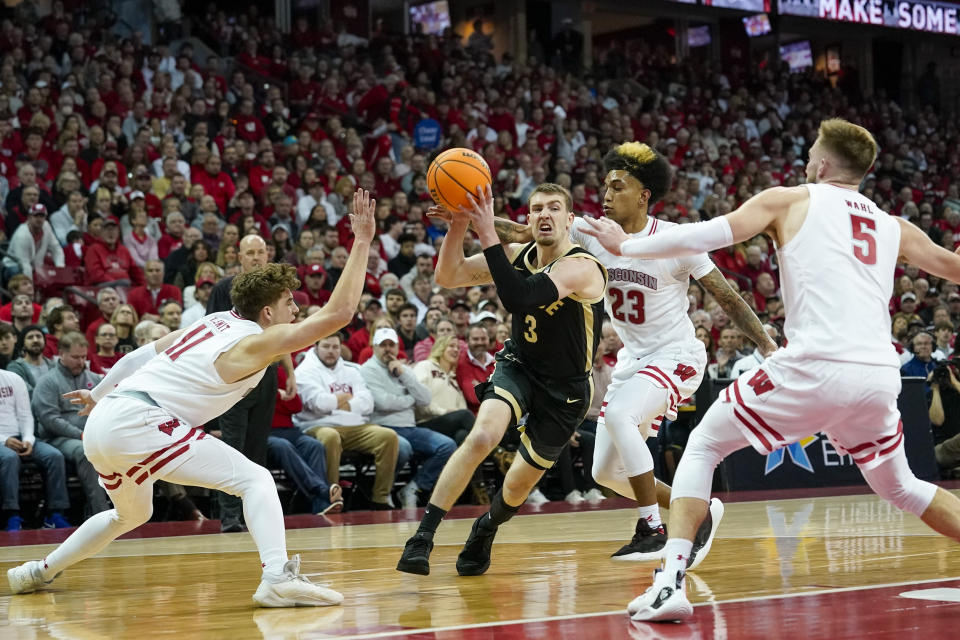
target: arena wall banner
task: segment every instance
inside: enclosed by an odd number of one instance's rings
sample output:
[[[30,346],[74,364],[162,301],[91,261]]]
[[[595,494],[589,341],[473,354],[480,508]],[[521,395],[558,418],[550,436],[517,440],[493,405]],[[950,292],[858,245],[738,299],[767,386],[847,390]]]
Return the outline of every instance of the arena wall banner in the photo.
[[[948,35],[960,35],[960,5],[932,0],[778,0],[780,14],[835,21],[925,32]]]
[[[849,455],[841,456],[821,432],[766,455],[761,455],[751,448],[745,448],[729,456],[718,468],[723,488],[730,491],[826,487],[865,484],[861,474]],[[934,480],[940,477],[933,451],[933,438],[927,408],[923,378],[904,378],[898,404],[903,422],[904,444],[910,467],[918,477],[927,480]],[[711,403],[731,381],[705,381],[696,395],[699,414],[701,401]]]

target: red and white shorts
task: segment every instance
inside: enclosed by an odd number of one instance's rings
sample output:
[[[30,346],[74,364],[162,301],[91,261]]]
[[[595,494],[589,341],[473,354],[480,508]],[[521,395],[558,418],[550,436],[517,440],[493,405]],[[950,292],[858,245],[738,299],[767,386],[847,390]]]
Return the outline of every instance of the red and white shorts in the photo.
[[[707,365],[706,356],[702,349],[698,351],[686,351],[670,353],[657,353],[641,358],[628,355],[625,350],[621,351],[601,408],[601,417],[607,404],[620,397],[635,398],[648,384],[652,384],[666,392],[666,398],[661,414],[654,418],[651,425],[651,432],[645,436],[655,435],[664,419],[677,420],[677,406],[694,394],[701,384]]]
[[[128,396],[110,395],[99,402],[94,408],[85,426],[83,442],[86,456],[100,476],[100,483],[106,490],[111,492],[126,488],[150,487],[155,480],[161,479],[195,457],[198,443],[205,440],[215,440],[199,429],[183,423],[163,409]]]
[[[720,393],[718,401],[730,406],[733,421],[757,452],[765,454],[818,432],[824,432],[840,454],[849,454],[859,466],[869,469],[881,463],[903,443],[902,425],[897,404],[902,382],[897,368],[815,360],[801,360],[778,357],[784,352],[778,352],[758,367],[746,372]]]

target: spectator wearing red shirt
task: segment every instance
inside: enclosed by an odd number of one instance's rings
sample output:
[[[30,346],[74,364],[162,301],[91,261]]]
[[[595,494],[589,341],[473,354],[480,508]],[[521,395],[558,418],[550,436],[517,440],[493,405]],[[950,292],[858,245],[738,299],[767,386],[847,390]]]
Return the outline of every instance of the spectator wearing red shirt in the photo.
[[[248,99],[243,99],[240,104],[239,112],[236,117],[236,133],[237,137],[250,143],[257,143],[266,136],[266,130],[262,122],[254,113],[254,104],[252,100]]]
[[[574,186],[571,191],[573,199],[573,211],[589,217],[598,218],[602,216],[602,205],[587,198],[585,185],[581,183]]]
[[[161,260],[165,260],[171,252],[182,246],[183,242],[183,236],[185,229],[185,219],[182,213],[178,211],[172,211],[166,215],[165,230],[158,241],[158,256]]]
[[[742,249],[738,246],[734,245],[713,252],[711,256],[717,267],[726,272],[741,273],[747,264],[745,255]]]
[[[249,170],[248,176],[250,189],[256,198],[260,199],[263,192],[273,179],[273,172],[276,162],[275,155],[272,149],[265,149],[259,153],[258,163],[252,166]]]
[[[312,108],[320,94],[320,85],[312,79],[314,74],[314,68],[308,65],[302,65],[298,71],[298,77],[290,83],[289,96],[290,105],[300,113],[308,111]]]
[[[752,245],[746,248],[746,265],[741,269],[740,273],[748,277],[756,288],[758,278],[761,273],[766,273],[773,276],[773,271],[759,246]]]
[[[230,201],[234,196],[236,189],[233,181],[226,172],[221,171],[221,160],[218,155],[210,154],[204,166],[204,170],[197,172],[193,175],[193,183],[201,185],[204,189],[204,194],[213,197],[220,212],[225,212]]]
[[[35,291],[32,279],[23,274],[16,274],[9,279],[7,287],[14,299],[18,295],[25,295],[29,296],[30,300],[34,300]],[[12,301],[0,307],[0,321],[12,323]],[[42,307],[34,302],[33,304],[33,312],[32,323],[37,323],[42,311]]]
[[[133,189],[144,194],[144,205],[149,217],[156,219],[162,218],[163,212],[163,207],[160,198],[152,192],[153,182],[151,174],[146,165],[137,165],[134,170],[134,178],[132,184]]]
[[[377,160],[376,167],[376,173],[374,193],[377,199],[390,198],[400,189],[400,180],[394,177],[394,162],[389,156],[382,156]]]
[[[95,347],[92,342],[88,355],[90,362],[90,370],[97,374],[104,375],[109,371],[122,356],[116,349],[118,342],[118,336],[116,328],[108,322],[99,325],[95,337]]]
[[[352,332],[349,338],[345,344],[352,354],[352,359],[356,359],[364,349],[369,345],[373,326],[383,313],[380,301],[376,298],[371,298],[365,305],[362,317],[364,325],[358,329]]]
[[[87,326],[86,335],[90,346],[94,344],[98,329],[102,324],[109,323],[112,316],[119,304],[119,296],[116,290],[111,287],[104,287],[97,292],[97,308],[93,310],[93,314],[87,313]]]
[[[66,333],[79,331],[80,327],[78,315],[70,305],[61,305],[53,309],[48,315],[46,324],[48,331],[45,337],[46,343],[43,353],[43,357],[52,358],[59,354],[59,340]]]
[[[151,260],[146,263],[145,270],[145,284],[131,289],[128,294],[128,303],[132,305],[142,320],[147,313],[159,317],[159,308],[165,302],[171,300],[175,301],[182,305],[182,295],[180,289],[172,284],[164,284],[164,277],[165,271],[163,262],[159,260]]]
[[[495,365],[495,359],[488,351],[490,344],[489,335],[486,329],[479,323],[470,327],[467,337],[467,349],[461,349],[460,357],[456,372],[458,384],[467,402],[469,410],[476,415],[480,404],[475,391],[475,386],[480,383],[485,382],[493,372]]]
[[[331,296],[331,292],[324,288],[327,276],[326,272],[321,264],[311,264],[302,268],[301,271],[304,283],[301,291],[307,295],[309,305],[316,305],[321,306],[325,305]]]
[[[142,285],[144,281],[143,271],[134,263],[129,251],[119,240],[120,231],[119,226],[119,220],[112,215],[104,219],[101,241],[94,244],[87,249],[84,258],[85,270],[85,284],[94,285],[117,280],[126,280],[137,286]]]

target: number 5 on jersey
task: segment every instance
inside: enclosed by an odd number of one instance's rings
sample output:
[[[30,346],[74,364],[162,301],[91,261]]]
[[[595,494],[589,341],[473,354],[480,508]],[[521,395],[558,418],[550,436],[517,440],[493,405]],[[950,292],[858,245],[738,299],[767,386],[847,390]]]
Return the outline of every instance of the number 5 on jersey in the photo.
[[[877,260],[876,229],[876,223],[873,219],[861,216],[851,214],[852,233],[853,241],[853,253],[855,257],[865,265],[875,265]]]

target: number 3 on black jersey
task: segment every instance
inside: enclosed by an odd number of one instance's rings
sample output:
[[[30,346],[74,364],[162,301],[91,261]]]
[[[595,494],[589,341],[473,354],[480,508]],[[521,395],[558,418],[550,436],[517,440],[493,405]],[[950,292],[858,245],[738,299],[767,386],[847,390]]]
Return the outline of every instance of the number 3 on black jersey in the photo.
[[[537,325],[535,317],[531,315],[526,315],[525,320],[527,328],[523,335],[526,340],[531,343],[536,343],[538,340],[536,329]]]

